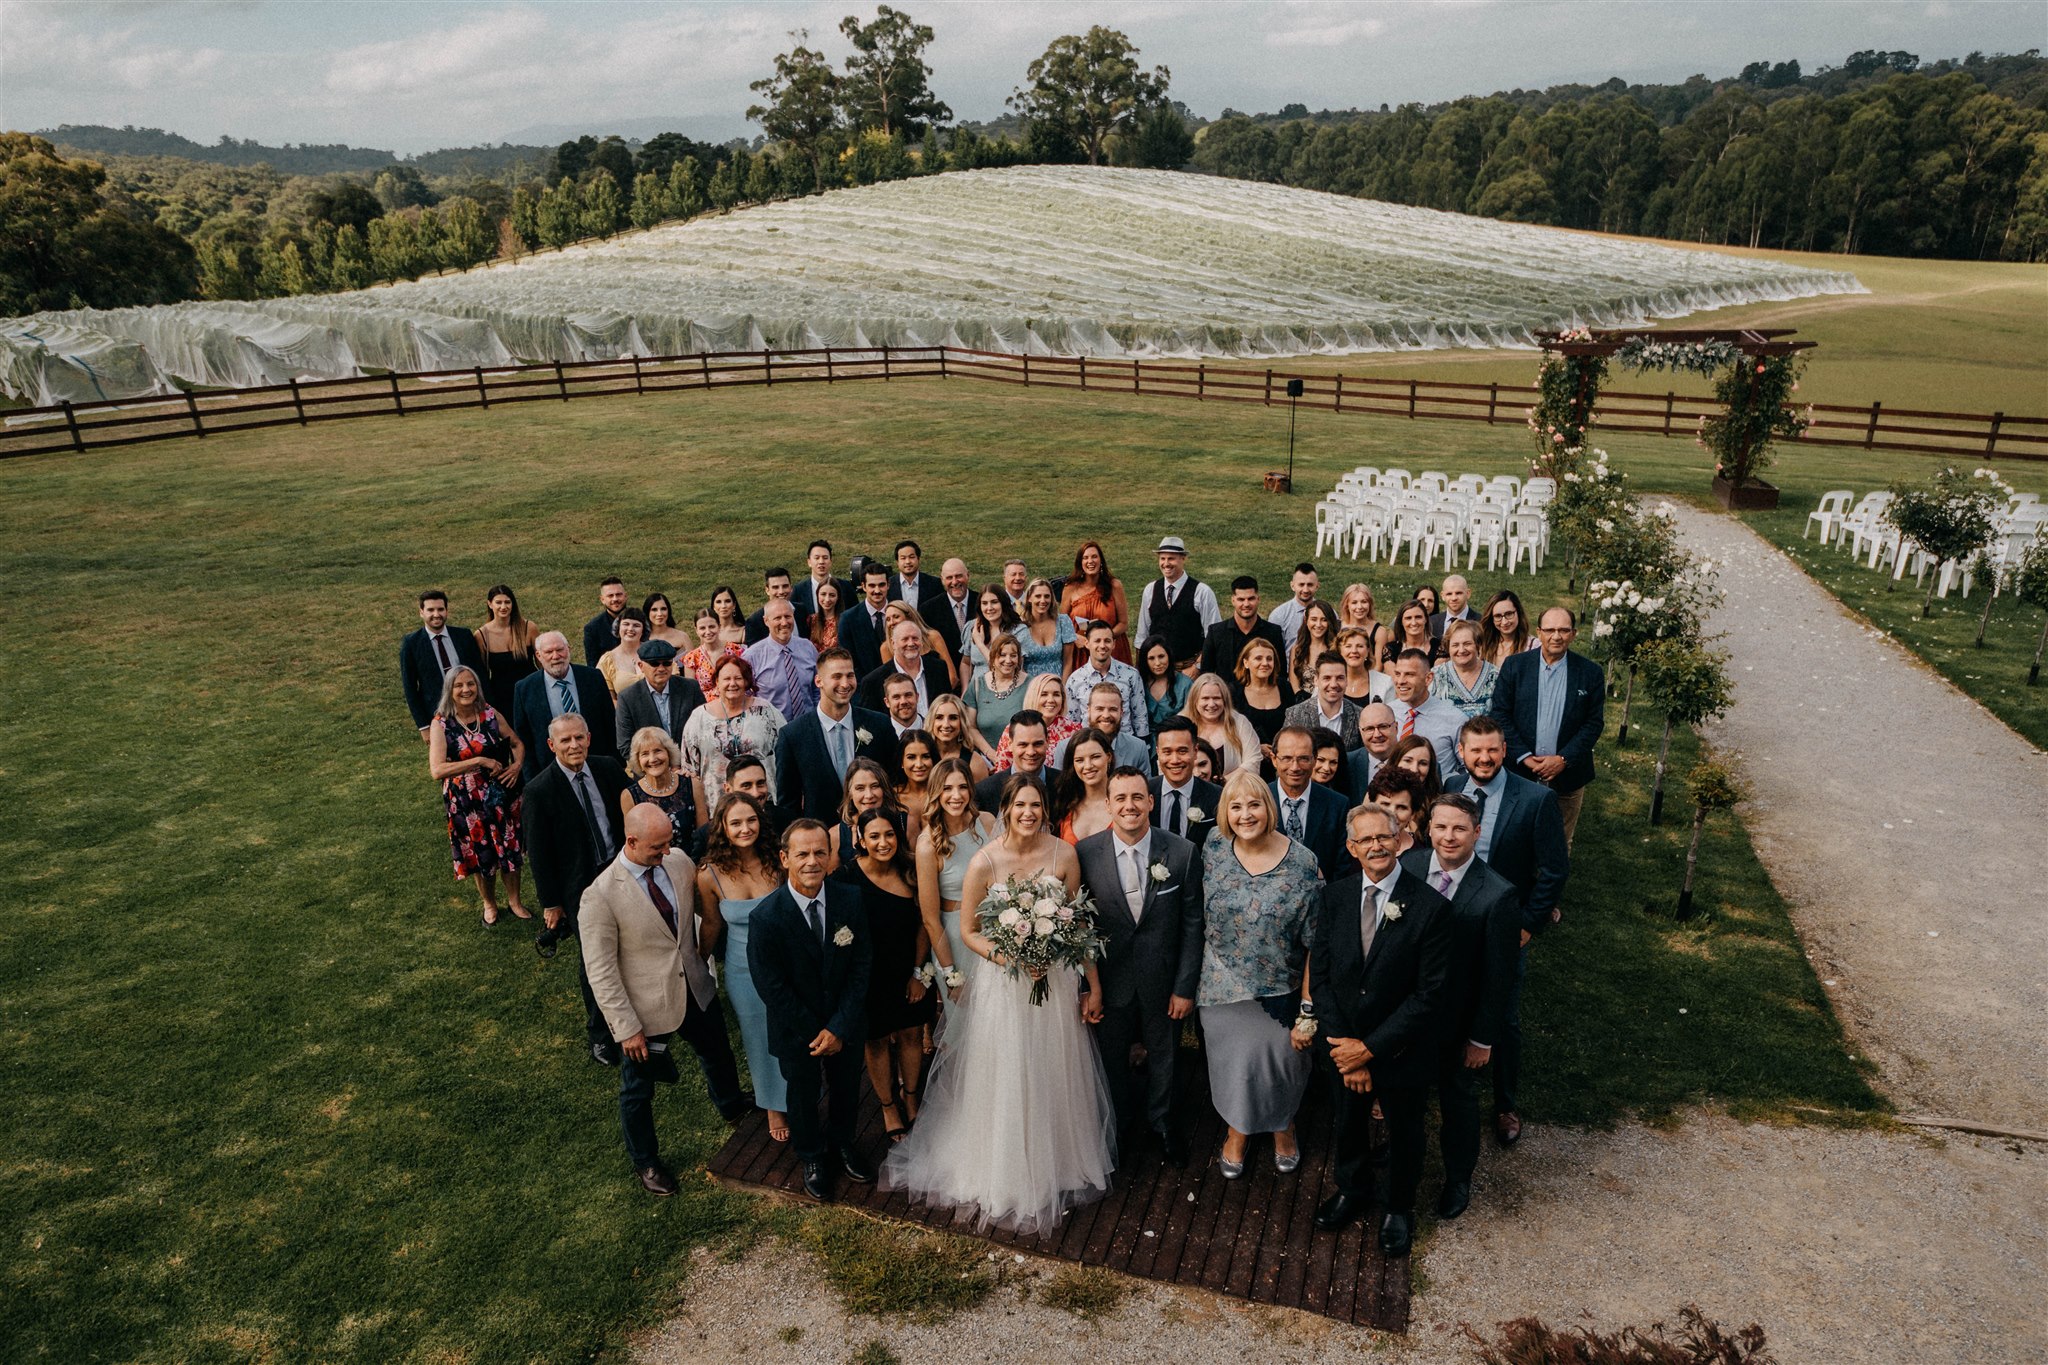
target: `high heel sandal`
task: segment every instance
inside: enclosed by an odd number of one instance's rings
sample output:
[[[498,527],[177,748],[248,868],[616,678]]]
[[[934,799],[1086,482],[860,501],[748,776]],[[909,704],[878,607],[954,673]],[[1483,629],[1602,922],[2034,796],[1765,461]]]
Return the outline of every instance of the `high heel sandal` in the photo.
[[[890,1111],[896,1111],[899,1119],[903,1116],[895,1101],[882,1105],[886,1139],[892,1144],[898,1143],[908,1136],[910,1130],[907,1123],[900,1126],[891,1125],[889,1121]]]

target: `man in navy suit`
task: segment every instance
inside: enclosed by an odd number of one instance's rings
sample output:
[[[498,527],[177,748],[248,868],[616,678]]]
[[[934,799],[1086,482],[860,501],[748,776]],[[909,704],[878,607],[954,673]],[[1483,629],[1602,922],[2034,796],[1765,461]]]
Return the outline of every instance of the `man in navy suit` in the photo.
[[[444,591],[430,588],[419,595],[418,604],[422,627],[403,638],[400,651],[401,681],[406,703],[422,739],[427,737],[448,673],[465,664],[482,676],[483,660],[472,631],[447,624],[447,598]]]
[[[1199,849],[1215,826],[1221,799],[1221,786],[1195,777],[1196,733],[1192,720],[1175,715],[1160,724],[1155,733],[1155,754],[1159,775],[1150,785],[1154,805],[1152,819],[1154,825],[1192,841]]]
[[[1314,737],[1306,727],[1289,725],[1277,732],[1273,744],[1276,779],[1272,785],[1281,832],[1307,847],[1315,856],[1326,883],[1337,881],[1357,870],[1346,849],[1345,802],[1335,791],[1312,781]]]
[[[882,564],[870,561],[862,567],[861,598],[841,614],[839,625],[839,645],[851,653],[859,677],[866,677],[880,668],[883,662],[881,649],[888,636],[884,612],[888,602],[889,572]]]
[[[591,754],[617,761],[615,707],[602,675],[596,669],[571,663],[568,640],[560,631],[549,631],[536,638],[534,649],[541,668],[520,681],[515,688],[512,723],[527,748],[534,777],[553,762],[540,756],[551,753],[546,743],[549,725],[558,715],[581,714],[590,730]]]
[[[1443,897],[1401,866],[1396,855],[1398,831],[1388,812],[1370,805],[1354,808],[1346,818],[1351,853],[1361,871],[1326,888],[1310,930],[1310,991],[1318,1033],[1308,1040],[1296,1029],[1296,1046],[1320,1052],[1338,1079],[1333,1167],[1337,1193],[1318,1207],[1314,1223],[1324,1230],[1340,1230],[1370,1205],[1373,1181],[1368,1130],[1375,1100],[1383,1111],[1390,1139],[1386,1215],[1378,1245],[1388,1256],[1403,1256],[1411,1247],[1414,1205],[1426,1149],[1427,1086],[1434,1074],[1440,1035],[1438,1016],[1449,968],[1449,908]]]
[[[1474,1073],[1489,1062],[1504,1028],[1518,957],[1519,896],[1515,886],[1476,857],[1480,815],[1475,800],[1460,793],[1441,796],[1429,810],[1427,843],[1420,843],[1402,858],[1403,867],[1450,901],[1452,947],[1443,1013],[1444,1026],[1437,1076],[1441,1117],[1440,1146],[1446,1179],[1437,1208],[1439,1218],[1454,1219],[1469,1206],[1481,1132]]]
[[[789,878],[751,914],[748,948],[748,968],[766,1006],[770,1048],[788,1084],[788,1118],[792,1145],[802,1165],[805,1192],[821,1202],[833,1198],[833,1161],[852,1182],[871,1183],[875,1173],[854,1147],[854,1137],[864,1060],[866,990],[872,963],[872,944],[858,886],[825,877],[830,845],[826,827],[802,818],[785,830],[780,858]]]
[[[808,575],[794,587],[789,597],[797,611],[797,632],[808,637],[812,619],[816,612],[818,591],[823,584],[829,582],[836,587],[841,611],[852,601],[853,589],[850,583],[833,575],[833,548],[828,540],[818,539],[811,542],[807,551]]]
[[[917,541],[904,538],[893,548],[897,572],[889,578],[888,600],[901,601],[918,612],[925,625],[939,634],[953,660],[957,663],[961,652],[959,624],[947,601],[946,587],[940,578],[921,571],[921,549]]]
[[[1493,1054],[1496,1135],[1505,1146],[1519,1139],[1518,1085],[1521,1062],[1520,996],[1526,973],[1527,948],[1536,935],[1561,918],[1559,899],[1570,869],[1569,847],[1556,795],[1551,789],[1507,770],[1505,738],[1491,717],[1474,717],[1460,731],[1460,756],[1466,772],[1446,778],[1445,791],[1470,796],[1480,808],[1476,855],[1516,887],[1519,908],[1518,957],[1503,1024]]]
[[[622,581],[616,576],[609,576],[600,583],[600,601],[602,610],[586,624],[583,630],[583,642],[586,666],[595,667],[599,657],[618,644],[617,622],[627,603],[627,591]]]
[[[851,705],[856,686],[853,659],[845,649],[834,647],[820,654],[813,677],[820,697],[816,706],[791,719],[778,737],[776,766],[780,788],[776,805],[779,823],[787,827],[799,817],[828,822],[837,821],[845,772],[855,757],[871,758],[893,773],[897,761],[898,745],[888,715]]]
[[[1604,726],[1604,672],[1595,662],[1569,650],[1576,635],[1576,619],[1571,609],[1553,605],[1539,617],[1539,650],[1514,654],[1501,666],[1489,713],[1505,734],[1508,763],[1518,772],[1545,785],[1557,795],[1568,845],[1574,836],[1585,788],[1594,778],[1593,751]]]
[[[534,944],[543,958],[555,957],[560,937],[578,935],[580,906],[585,891],[621,847],[620,799],[628,780],[617,761],[591,753],[592,731],[580,715],[564,715],[548,725],[550,759],[527,785],[522,802],[522,836],[542,912],[543,927]],[[589,981],[587,969],[579,953],[578,982],[586,1013],[586,1043],[593,1059],[608,1066],[619,1066],[620,1054]]]

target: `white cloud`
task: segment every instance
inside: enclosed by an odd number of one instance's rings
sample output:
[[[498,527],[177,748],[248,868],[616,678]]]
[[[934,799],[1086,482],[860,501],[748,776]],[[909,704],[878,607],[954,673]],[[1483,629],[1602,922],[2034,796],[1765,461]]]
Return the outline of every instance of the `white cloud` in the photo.
[[[1385,31],[1386,25],[1382,20],[1365,18],[1337,24],[1281,30],[1268,33],[1264,40],[1267,45],[1279,47],[1335,47],[1377,36]]]
[[[364,44],[335,54],[329,63],[323,88],[337,95],[356,99],[475,88],[478,83],[501,85],[508,80],[521,81],[539,75],[538,60],[547,48],[548,21],[536,11],[515,7],[447,28],[396,40]]]

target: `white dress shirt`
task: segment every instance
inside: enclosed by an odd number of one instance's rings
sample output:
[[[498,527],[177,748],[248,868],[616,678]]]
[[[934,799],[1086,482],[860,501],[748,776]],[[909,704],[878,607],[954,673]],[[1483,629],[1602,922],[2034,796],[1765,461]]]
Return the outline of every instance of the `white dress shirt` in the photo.
[[[1113,831],[1111,845],[1117,862],[1120,883],[1125,894],[1127,906],[1134,922],[1141,922],[1150,857],[1151,834],[1149,825],[1135,844],[1125,842],[1120,831]]]

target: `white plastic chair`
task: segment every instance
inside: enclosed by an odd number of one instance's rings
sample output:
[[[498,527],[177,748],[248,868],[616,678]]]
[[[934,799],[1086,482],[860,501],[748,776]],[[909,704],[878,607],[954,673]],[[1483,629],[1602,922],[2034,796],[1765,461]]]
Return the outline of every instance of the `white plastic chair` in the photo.
[[[1821,526],[1821,544],[1825,545],[1830,542],[1837,522],[1848,513],[1854,498],[1853,490],[1829,490],[1821,496],[1816,511],[1810,513],[1806,526],[1802,531],[1802,539],[1806,539],[1816,521]]]
[[[1316,541],[1313,558],[1322,558],[1327,547],[1340,552],[1350,531],[1351,513],[1349,507],[1333,499],[1318,501],[1315,508]]]
[[[1425,489],[1433,493],[1441,493],[1447,488],[1450,482],[1449,476],[1443,472],[1427,470],[1415,475],[1410,487]]]
[[[1543,534],[1543,520],[1532,512],[1518,512],[1509,518],[1507,529],[1508,572],[1511,576],[1515,573],[1524,551],[1528,552],[1530,572],[1534,573],[1540,569]]]
[[[1483,477],[1475,474],[1464,474],[1451,481],[1449,489],[1476,495],[1485,488],[1485,481]]]
[[[1507,490],[1513,500],[1519,501],[1523,490],[1523,481],[1519,476],[1507,475],[1495,475],[1488,480],[1488,487],[1499,487]]]
[[[1408,548],[1410,565],[1415,563],[1422,537],[1425,533],[1427,513],[1419,508],[1403,507],[1396,510],[1389,524],[1387,555],[1390,562],[1397,559],[1404,545]]]
[[[1390,468],[1380,471],[1377,487],[1403,489],[1409,485],[1411,478],[1410,470]]]
[[[1363,547],[1370,547],[1372,560],[1376,562],[1386,546],[1388,515],[1382,507],[1368,505],[1352,511],[1350,522],[1352,534],[1351,557],[1355,562]]]
[[[1372,486],[1377,483],[1380,473],[1377,467],[1360,465],[1354,468],[1351,474],[1366,486]]]
[[[1475,567],[1479,551],[1483,544],[1487,552],[1489,573],[1495,570],[1505,541],[1505,517],[1500,511],[1475,509],[1467,523],[1468,572]]]
[[[1422,552],[1421,567],[1427,571],[1440,550],[1444,558],[1446,568],[1454,567],[1457,546],[1462,537],[1462,521],[1455,513],[1438,509],[1425,517],[1421,548]]]
[[[1557,490],[1556,480],[1546,477],[1531,477],[1521,489],[1521,497],[1525,503],[1539,500],[1547,502],[1555,498]]]

